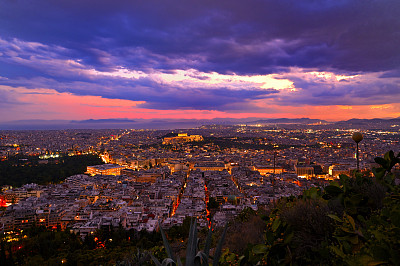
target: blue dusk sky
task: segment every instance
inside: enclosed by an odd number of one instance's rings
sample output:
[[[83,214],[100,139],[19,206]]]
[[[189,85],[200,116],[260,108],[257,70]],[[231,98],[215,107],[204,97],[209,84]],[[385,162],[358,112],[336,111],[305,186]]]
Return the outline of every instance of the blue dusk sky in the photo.
[[[250,0],[202,1],[134,0],[0,0],[0,122],[16,120],[71,120],[124,118],[129,119],[181,119],[310,117],[334,121],[355,118],[400,117],[400,0],[332,0]]]

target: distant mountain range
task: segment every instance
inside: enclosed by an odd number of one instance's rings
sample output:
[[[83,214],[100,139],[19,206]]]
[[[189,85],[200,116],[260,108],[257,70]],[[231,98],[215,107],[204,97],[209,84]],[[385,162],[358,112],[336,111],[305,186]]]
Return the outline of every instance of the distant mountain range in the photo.
[[[103,123],[133,123],[137,122],[135,120],[127,119],[89,119],[87,120],[80,120],[76,121],[74,120],[70,122],[72,123],[76,123],[85,124],[85,123],[89,124],[96,123],[96,124]]]
[[[318,119],[302,118],[293,119],[283,118],[279,118],[277,119],[273,119],[259,120],[248,123],[246,124],[307,124],[324,123],[328,123],[327,121]]]
[[[99,119],[77,120],[20,120],[0,123],[0,130],[26,130],[67,129],[107,129],[105,128],[122,129],[128,128],[135,129],[182,129],[199,127],[203,125],[236,125],[240,124],[253,125],[298,125],[322,125],[328,127],[355,128],[379,128],[396,126],[400,126],[400,116],[399,118],[381,119],[350,119],[345,121],[333,122],[328,122],[324,120],[317,119],[303,118],[292,119],[286,118],[256,120],[255,118],[237,119],[229,118],[225,119],[221,118],[207,120],[185,119],[134,119]]]
[[[369,125],[373,124],[377,125],[382,124],[399,124],[400,122],[400,118],[382,119],[378,118],[370,119],[356,119],[354,118],[349,120],[336,122],[335,125]]]

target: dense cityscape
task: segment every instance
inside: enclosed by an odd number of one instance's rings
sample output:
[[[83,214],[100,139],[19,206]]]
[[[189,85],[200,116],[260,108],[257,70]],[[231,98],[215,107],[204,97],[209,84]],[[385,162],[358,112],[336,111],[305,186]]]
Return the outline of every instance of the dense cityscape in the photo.
[[[0,219],[3,232],[27,228],[35,224],[71,230],[83,237],[106,225],[121,226],[127,229],[154,231],[160,221],[165,228],[183,224],[185,217],[198,217],[201,227],[209,225],[211,219],[216,226],[221,226],[248,207],[256,210],[261,207],[267,207],[279,198],[300,194],[305,189],[324,186],[341,174],[351,175],[356,169],[355,144],[351,137],[355,129],[320,128],[306,125],[289,128],[284,126],[222,126],[214,125],[194,129],[170,131],[162,130],[62,130],[40,131],[5,131],[1,133],[1,157],[4,162],[10,157],[19,156],[19,161],[29,168],[30,161],[23,156],[39,156],[38,164],[57,164],[61,155],[74,156],[88,154],[97,154],[105,164],[87,166],[87,172],[68,177],[58,184],[25,184],[20,187],[13,187],[4,180],[1,195],[4,208]],[[360,170],[365,171],[376,166],[373,158],[383,155],[388,149],[400,150],[400,140],[395,127],[385,130],[364,130],[364,139],[360,145]],[[210,209],[210,201],[218,205]]]
[[[122,0],[116,1],[24,0],[0,1],[0,266],[106,265],[119,266],[146,265],[166,266],[341,265],[400,265],[400,1],[262,0],[196,1]]]
[[[354,176],[359,172],[369,178],[373,176],[371,170],[379,166],[374,158],[381,156],[388,150],[400,150],[400,140],[397,125],[392,124],[384,128],[364,129],[360,132],[350,126],[339,128],[333,125],[280,124],[276,125],[212,125],[180,130],[137,130],[131,129],[2,131],[0,137],[0,151],[1,213],[0,220],[1,232],[7,243],[20,243],[26,236],[21,232],[35,228],[46,228],[51,231],[69,232],[85,243],[91,238],[96,248],[108,248],[112,239],[99,239],[98,232],[113,232],[118,228],[130,232],[147,232],[151,234],[159,234],[160,227],[164,229],[183,228],[188,218],[196,218],[199,228],[221,228],[233,222],[250,210],[255,213],[266,213],[283,199],[293,197],[304,197],[303,193],[316,188],[323,189],[343,175]],[[357,170],[357,148],[355,140],[359,142],[359,165]],[[52,167],[61,167],[59,172],[45,172]],[[361,134],[361,141],[354,138],[354,134]],[[71,159],[75,159],[75,164],[69,164]],[[398,170],[399,165],[395,165],[393,171]],[[137,242],[142,238],[136,235]]]

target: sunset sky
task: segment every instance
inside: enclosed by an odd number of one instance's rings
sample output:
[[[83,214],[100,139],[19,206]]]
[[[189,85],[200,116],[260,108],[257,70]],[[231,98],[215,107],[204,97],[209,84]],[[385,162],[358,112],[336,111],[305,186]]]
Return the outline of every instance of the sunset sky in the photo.
[[[400,117],[400,0],[394,0],[301,0],[217,0],[186,0],[182,1],[154,0],[0,0],[0,122],[16,120],[73,120],[118,118],[139,119],[188,119],[239,118],[317,118],[333,121],[354,118],[378,118]]]

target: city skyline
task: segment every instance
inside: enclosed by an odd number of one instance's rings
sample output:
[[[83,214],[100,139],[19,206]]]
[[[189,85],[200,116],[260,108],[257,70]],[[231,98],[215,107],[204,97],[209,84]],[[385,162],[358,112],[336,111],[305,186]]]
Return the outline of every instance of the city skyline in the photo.
[[[154,119],[275,118],[307,118],[335,121],[357,118],[400,118],[400,3],[395,1],[255,1],[251,3],[240,1],[187,1],[183,2],[137,1],[119,1],[111,4],[107,1],[44,1],[39,2],[17,1],[4,1],[0,3],[0,100],[1,122],[20,120]]]

